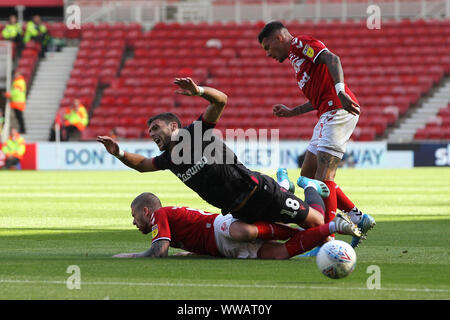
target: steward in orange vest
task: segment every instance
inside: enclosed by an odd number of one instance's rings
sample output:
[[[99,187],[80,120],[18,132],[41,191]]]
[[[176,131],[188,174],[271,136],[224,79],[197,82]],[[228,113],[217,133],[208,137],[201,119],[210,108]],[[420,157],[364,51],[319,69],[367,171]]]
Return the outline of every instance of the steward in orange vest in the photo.
[[[26,89],[27,91],[26,83],[24,78],[20,72],[16,72],[15,77],[12,83],[11,87],[11,91],[6,93],[5,97],[10,100],[10,106],[14,111],[19,124],[19,133],[25,133],[25,126],[23,118],[23,113],[26,107]]]

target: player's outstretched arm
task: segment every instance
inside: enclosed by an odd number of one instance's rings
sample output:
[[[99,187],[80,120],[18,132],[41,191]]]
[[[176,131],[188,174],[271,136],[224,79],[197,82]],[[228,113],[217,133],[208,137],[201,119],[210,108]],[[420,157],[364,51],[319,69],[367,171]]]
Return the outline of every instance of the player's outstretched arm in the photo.
[[[328,50],[324,50],[316,59],[315,63],[321,64],[325,64],[327,67],[333,80],[335,85],[339,83],[344,84],[344,78],[343,69],[339,57]],[[344,109],[350,113],[357,116],[360,112],[360,106],[343,90],[338,92],[338,97],[340,100]]]
[[[154,166],[151,158],[147,158],[141,155],[127,152],[121,151],[119,146],[117,142],[110,137],[106,136],[98,136],[97,141],[103,144],[106,150],[111,154],[119,159],[123,163],[129,167],[134,169],[140,172],[144,172],[157,171],[158,169]]]
[[[190,96],[200,96],[209,101],[210,103],[202,117],[206,122],[215,123],[218,121],[226,105],[227,101],[227,95],[219,90],[209,87],[200,87],[196,85],[194,81],[190,78],[176,78],[174,83],[180,87],[175,93]]]
[[[170,244],[171,243],[167,240],[159,240],[155,242],[154,242],[151,247],[147,250],[143,252],[139,253],[125,253],[114,255],[113,258],[158,258],[167,257]]]
[[[197,254],[192,252],[186,251],[182,251],[175,253],[174,256],[190,256],[197,255]]]
[[[291,117],[303,114],[314,110],[314,108],[311,103],[312,102],[308,102],[304,104],[293,108],[289,108],[286,106],[282,104],[277,104],[273,106],[273,114],[278,117]]]

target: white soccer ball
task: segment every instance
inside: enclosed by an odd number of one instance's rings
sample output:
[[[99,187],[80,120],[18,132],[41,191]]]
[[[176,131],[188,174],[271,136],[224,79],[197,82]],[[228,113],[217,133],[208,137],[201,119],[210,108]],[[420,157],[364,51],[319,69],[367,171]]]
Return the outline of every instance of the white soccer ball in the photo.
[[[347,276],[352,273],[356,265],[356,254],[353,248],[347,243],[343,241],[339,240],[334,240],[326,243],[321,247],[317,255],[316,261],[319,269],[324,275],[330,278],[337,279],[343,278]]]

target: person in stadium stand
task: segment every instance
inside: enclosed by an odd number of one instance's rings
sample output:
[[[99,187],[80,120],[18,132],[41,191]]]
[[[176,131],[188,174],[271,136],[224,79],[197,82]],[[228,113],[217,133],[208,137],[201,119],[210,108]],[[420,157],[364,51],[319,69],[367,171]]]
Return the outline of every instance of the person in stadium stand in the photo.
[[[78,99],[74,99],[72,106],[67,108],[63,117],[64,118],[63,127],[63,131],[64,131],[62,140],[67,141],[72,139],[76,136],[80,134],[86,127],[88,125],[89,119],[87,111],[84,105]]]
[[[331,234],[335,232],[350,235],[361,235],[356,225],[352,223],[348,216],[338,213],[332,222],[304,230],[295,229],[282,224],[259,221],[249,224],[234,218],[231,214],[223,215],[206,212],[201,210],[184,207],[162,207],[160,199],[152,193],[142,193],[131,202],[131,211],[134,225],[144,234],[152,234],[152,245],[148,250],[138,253],[125,253],[114,255],[115,258],[131,258],[152,257],[156,258],[168,256],[169,246],[186,250],[180,255],[193,254],[219,256],[230,258],[287,259],[309,250],[321,243]],[[269,240],[287,240],[285,243]]]
[[[212,130],[218,121],[227,103],[227,96],[222,92],[214,88],[197,86],[191,78],[176,78],[174,83],[180,87],[175,93],[190,96],[200,96],[210,103],[203,114],[186,128],[182,128],[180,121],[177,116],[171,113],[164,113],[153,116],[148,120],[149,134],[160,150],[163,151],[161,155],[151,158],[121,150],[117,142],[107,136],[98,136],[97,141],[103,144],[107,151],[129,167],[141,172],[146,172],[169,169],[173,173],[184,183],[210,204],[220,209],[223,215],[230,213],[236,218],[249,223],[257,221],[272,221],[288,223],[295,223],[304,228],[315,227],[324,224],[324,218],[320,207],[303,201],[290,192],[279,186],[275,180],[268,176],[248,169],[238,160],[236,155],[219,139],[212,134]],[[312,180],[308,182],[323,196],[327,197],[329,190],[321,181]],[[304,192],[311,192],[308,187]]]
[[[26,94],[27,89],[26,82],[22,74],[18,71],[16,71],[14,77],[11,87],[11,91],[4,94],[6,98],[10,100],[10,107],[14,110],[15,116],[18,122],[19,126],[19,133],[26,133],[25,122],[24,124],[23,113],[26,108],[26,98],[27,92]]]
[[[0,132],[2,132],[5,121],[4,113],[2,109],[0,109]]]
[[[50,38],[47,27],[43,24],[39,15],[34,15],[31,21],[27,22],[25,31],[24,40],[25,44],[32,40],[33,40],[41,44],[40,57],[44,57],[47,50],[47,46]]]
[[[350,214],[352,221],[358,224],[364,235],[362,238],[355,237],[352,241],[352,246],[356,247],[362,239],[366,237],[368,231],[375,226],[375,220],[370,215],[362,213],[344,193],[334,181],[337,168],[345,152],[347,143],[355,128],[359,118],[360,107],[356,98],[350,89],[344,83],[343,71],[339,57],[329,51],[322,42],[310,36],[303,35],[295,37],[291,35],[286,27],[280,21],[272,21],[265,25],[258,36],[258,40],[268,57],[272,58],[281,63],[288,58],[294,69],[298,85],[309,102],[292,108],[279,104],[273,106],[273,113],[279,117],[292,117],[316,110],[319,120],[315,128],[301,168],[301,175],[297,182],[300,187],[308,183],[308,178],[313,178],[324,182],[330,190],[330,194],[325,201],[327,209],[325,217],[325,222],[332,220],[338,208]]]
[[[10,136],[6,142],[2,146],[2,151],[6,158],[5,165],[5,169],[17,169],[25,153],[26,149],[25,141],[24,139],[15,128],[11,128]]]
[[[14,42],[17,50],[17,56],[20,56],[21,53],[23,48],[23,31],[21,23],[17,23],[17,18],[14,14],[9,17],[8,23],[7,23],[2,31],[2,35],[5,40],[9,40]]]

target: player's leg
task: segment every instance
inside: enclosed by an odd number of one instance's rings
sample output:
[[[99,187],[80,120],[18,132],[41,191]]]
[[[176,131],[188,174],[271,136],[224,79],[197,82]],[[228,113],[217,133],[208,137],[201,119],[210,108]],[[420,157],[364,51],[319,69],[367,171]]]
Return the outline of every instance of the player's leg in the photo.
[[[273,200],[274,204],[272,208],[272,221],[276,221],[288,223],[295,223],[303,228],[309,228],[321,225],[324,223],[324,217],[325,205],[322,198],[315,188],[304,188],[305,200],[302,200],[292,193],[285,190],[278,185],[274,185],[270,178],[266,180],[267,186],[271,187],[270,194]]]
[[[231,223],[229,227],[229,234],[232,239],[238,241],[252,241],[256,239],[269,240],[286,240],[290,238],[295,233],[296,229],[291,228],[287,226],[276,223],[261,221],[254,222],[253,224],[249,224],[235,219]]]
[[[301,176],[305,176],[307,177],[314,178],[315,173],[317,168],[317,160],[315,154],[308,150],[306,150],[304,160],[302,164],[301,171]],[[277,181],[279,185],[292,193],[295,193],[295,186],[293,182],[289,180],[288,174],[286,168],[279,168],[276,173]]]
[[[346,144],[352,133],[356,125],[358,118],[346,113],[345,111],[335,111],[322,115],[314,129],[312,138],[305,154],[305,159],[302,165],[301,174],[297,182],[298,187],[305,188],[309,180],[302,178],[317,179],[322,181],[325,174],[323,166],[319,169],[318,154],[320,150],[327,152],[329,147],[331,153],[341,159],[345,151]],[[336,189],[336,193],[337,207],[341,210],[348,212],[355,207],[353,204],[349,211],[347,209],[352,203],[340,189]],[[333,159],[339,163],[341,160]],[[332,180],[334,181],[335,171]],[[334,154],[337,150],[338,152]]]
[[[236,211],[231,212],[233,217],[248,223],[253,223],[257,221],[263,221],[287,223],[294,223],[304,228],[314,227],[324,223],[323,214],[313,208],[306,202],[302,200],[292,193],[281,187],[273,178],[263,174],[258,174],[258,190],[243,207]],[[318,202],[323,204],[323,200],[317,196]]]
[[[338,110],[330,112],[324,124],[320,139],[317,145],[317,153],[318,167],[316,173],[316,179],[322,180],[327,185],[330,190],[330,196],[325,201],[327,208],[327,213],[325,219],[326,222],[331,220],[336,211],[338,204],[337,196],[341,198],[340,204],[347,209],[353,204],[338,187],[334,181],[335,176],[338,165],[344,154],[346,149],[346,145],[358,121],[358,117],[350,114],[344,110]],[[375,220],[370,216],[366,214],[362,214],[358,227],[359,226],[365,235],[360,238],[354,238],[352,242],[352,246],[357,246],[361,239],[365,238],[366,233],[375,226]],[[359,210],[353,205],[354,212],[353,219],[358,219]]]
[[[336,193],[337,207],[338,209],[348,213],[354,223],[359,223],[362,218],[363,214],[355,205],[346,195],[338,185],[336,185]],[[307,186],[311,179],[314,179],[317,169],[317,158],[314,154],[309,151],[307,151],[305,158],[304,166],[302,166],[301,175],[297,181],[297,185],[303,189]],[[320,192],[320,184],[316,183],[316,184]],[[328,194],[322,195],[324,198],[328,197]],[[314,165],[310,164],[314,161]],[[306,160],[308,157],[308,161]],[[306,167],[306,169],[303,168]]]
[[[280,186],[289,191],[292,193],[295,193],[295,186],[293,182],[289,180],[287,169],[285,168],[279,168],[276,173],[277,181]]]
[[[322,199],[314,188],[305,188],[305,202],[293,194],[289,192],[279,189],[274,191],[274,200],[277,204],[274,208],[272,221],[278,221],[288,223],[295,223],[303,228],[309,228],[318,226],[324,224],[324,217],[325,205]]]
[[[353,116],[343,109],[326,112],[322,115],[319,121],[320,127],[320,132],[317,144],[317,169],[315,175],[315,179],[322,181],[327,185],[330,191],[330,195],[325,201],[327,209],[325,217],[325,222],[331,221],[334,217],[337,209],[336,189],[336,185],[334,181],[337,169],[342,158],[345,152],[347,143],[358,121],[358,116]]]
[[[214,236],[217,248],[221,256],[231,258],[257,258],[257,253],[264,241],[259,239],[255,239],[257,232],[251,225],[242,222],[233,217],[230,213],[226,215],[218,215],[214,221]],[[241,240],[237,240],[233,239],[231,234],[233,233],[235,237],[241,238]]]
[[[315,175],[315,179],[318,180],[323,181],[329,189],[329,193],[328,197],[324,199],[326,209],[325,216],[325,223],[326,223],[334,219],[336,212],[337,208],[336,189],[336,185],[334,181],[337,169],[340,162],[340,158],[329,153],[323,151],[319,151],[317,157],[317,164],[318,162],[317,170]]]
[[[338,214],[333,221],[323,225],[305,230],[297,230],[293,236],[286,243],[282,243],[269,241],[264,243],[258,251],[258,258],[263,259],[289,259],[289,258],[310,250],[324,242],[329,235],[336,232],[343,234],[360,237],[361,235],[356,225],[344,214]]]
[[[314,179],[316,171],[317,171],[317,159],[316,154],[308,150],[307,150],[305,154],[305,158],[302,164],[300,175],[306,177],[313,179]]]
[[[336,196],[337,204],[337,208],[349,214],[350,217],[354,223],[359,223],[364,215],[347,196],[337,184],[335,184]],[[297,185],[304,189],[310,184],[314,183],[316,187],[319,192],[324,198],[328,197],[328,192],[329,188],[327,186],[327,193],[324,193],[321,185],[319,180],[314,180],[308,176],[303,174],[303,170],[301,175],[297,181]],[[317,158],[313,155],[316,160]]]
[[[342,210],[348,214],[353,223],[357,224],[358,226],[365,234],[372,228],[376,225],[375,219],[371,216],[360,211],[354,204],[345,194],[337,184],[336,186],[337,207]],[[351,243],[352,247],[357,247],[361,240],[362,240],[366,237],[360,238],[354,238]]]
[[[338,185],[336,185],[336,189],[337,207],[341,210],[348,213],[352,221],[353,222],[357,224],[361,221],[363,214],[355,205],[346,195]]]

